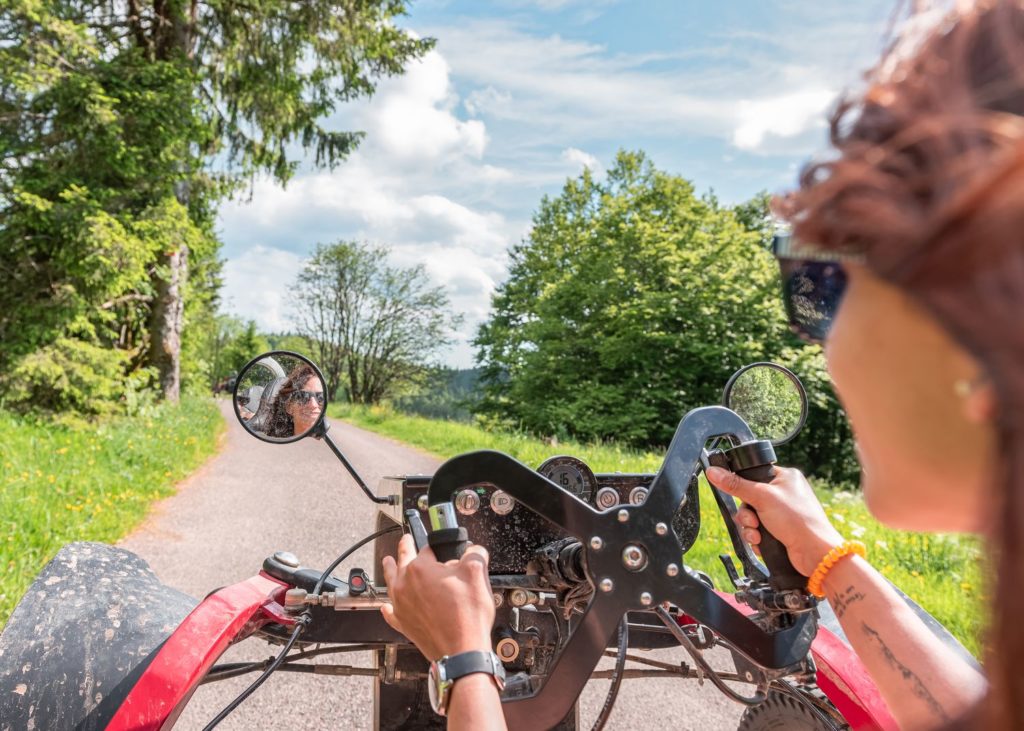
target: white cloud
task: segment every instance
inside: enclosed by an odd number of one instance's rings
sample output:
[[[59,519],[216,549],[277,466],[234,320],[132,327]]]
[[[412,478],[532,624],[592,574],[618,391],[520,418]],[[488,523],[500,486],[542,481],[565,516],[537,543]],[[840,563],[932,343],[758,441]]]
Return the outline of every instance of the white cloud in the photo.
[[[438,51],[431,51],[418,61],[410,64],[405,74],[382,86],[374,102],[368,105],[360,121],[372,133],[368,143],[389,155],[421,164],[426,161],[437,161],[465,155],[478,159],[483,156],[487,141],[485,124],[478,120],[461,121],[451,112],[459,102],[450,85],[448,64]]]
[[[595,156],[573,147],[570,147],[563,150],[561,154],[561,158],[572,165],[575,173],[579,173],[586,169],[590,169],[592,173],[598,175],[602,173],[603,168],[600,162]]]
[[[404,266],[423,264],[434,281],[447,288],[454,310],[466,317],[448,361],[461,365],[472,364],[471,338],[488,311],[491,291],[505,275],[506,248],[523,234],[526,224],[510,219],[489,202],[503,197],[488,192],[516,182],[515,172],[484,160],[487,140],[485,122],[458,118],[459,99],[452,89],[447,61],[435,51],[413,66],[405,76],[383,82],[373,100],[349,110],[351,126],[367,131],[366,142],[338,169],[298,175],[285,189],[268,179],[255,182],[250,201],[234,201],[222,207],[220,220],[231,255],[225,270],[227,309],[273,330],[287,329],[289,314],[286,292],[314,244],[350,239],[383,244],[391,250],[391,262]]]
[[[810,89],[803,91],[757,100],[744,100],[739,103],[735,128],[732,137],[733,145],[744,150],[754,150],[760,148],[769,136],[785,138],[794,137],[812,128],[825,126],[824,112],[837,96],[834,91],[823,89]]]
[[[225,261],[223,272],[224,284],[222,294],[228,310],[255,321],[262,331],[282,332],[293,328],[287,291],[302,267],[302,258],[293,252],[257,245]]]

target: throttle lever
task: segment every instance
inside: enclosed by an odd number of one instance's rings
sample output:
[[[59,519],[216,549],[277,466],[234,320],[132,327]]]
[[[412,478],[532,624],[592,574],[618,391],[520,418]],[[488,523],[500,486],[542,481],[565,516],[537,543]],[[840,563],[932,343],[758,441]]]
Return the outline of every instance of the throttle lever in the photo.
[[[407,509],[405,512],[406,521],[409,526],[411,535],[412,535],[417,553],[421,551],[428,546],[428,535],[421,518],[417,509]]]
[[[428,514],[431,527],[431,531],[428,536],[428,542],[438,561],[443,563],[452,560],[460,560],[468,544],[468,534],[466,528],[459,526],[455,507],[452,502],[444,502],[428,507]]]

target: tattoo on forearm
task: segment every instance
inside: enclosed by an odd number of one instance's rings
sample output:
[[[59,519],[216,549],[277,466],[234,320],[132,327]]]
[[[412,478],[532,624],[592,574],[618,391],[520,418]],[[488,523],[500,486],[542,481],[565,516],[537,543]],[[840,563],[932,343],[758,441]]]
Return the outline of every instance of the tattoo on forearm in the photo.
[[[862,623],[862,628],[870,642],[876,644],[887,662],[891,667],[901,674],[904,679],[910,684],[914,695],[923,701],[935,715],[945,722],[950,722],[951,719],[939,703],[916,674],[896,657],[877,631],[865,623]]]
[[[830,598],[830,603],[837,618],[841,620],[850,606],[867,598],[864,594],[852,585],[843,590],[837,592]]]

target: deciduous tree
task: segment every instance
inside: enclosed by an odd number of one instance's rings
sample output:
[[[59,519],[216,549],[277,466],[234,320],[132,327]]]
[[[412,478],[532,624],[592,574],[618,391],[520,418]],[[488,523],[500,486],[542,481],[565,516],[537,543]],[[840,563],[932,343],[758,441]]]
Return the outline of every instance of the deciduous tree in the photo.
[[[427,371],[461,319],[451,312],[448,297],[443,287],[433,286],[422,265],[410,268],[393,267],[387,263],[387,250],[378,246],[341,240],[333,245],[320,245],[300,273],[293,292],[300,332],[312,342],[333,394],[343,388],[353,403],[374,404],[393,395]]]

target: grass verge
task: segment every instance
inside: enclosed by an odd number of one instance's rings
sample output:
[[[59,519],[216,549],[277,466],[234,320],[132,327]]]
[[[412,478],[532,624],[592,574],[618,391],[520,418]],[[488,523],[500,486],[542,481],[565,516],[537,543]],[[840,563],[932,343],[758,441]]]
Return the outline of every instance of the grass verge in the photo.
[[[28,420],[0,411],[0,627],[36,574],[64,543],[84,540],[114,542],[122,537],[143,518],[153,500],[172,494],[174,486],[215,452],[218,437],[225,427],[214,401],[204,398],[184,398],[179,406],[165,404],[151,408],[143,415],[111,419],[96,425],[71,426]]]
[[[847,491],[837,491],[824,484],[815,485],[826,511],[840,531],[849,537],[864,541],[873,565],[941,622],[975,655],[980,654],[985,589],[978,542],[971,538],[922,534],[894,530],[881,525],[868,512],[859,494]],[[494,449],[505,452],[527,464],[536,466],[554,454],[571,454],[584,460],[597,472],[657,472],[664,455],[634,451],[611,444],[550,443],[522,434],[485,430],[470,424],[433,420],[394,412],[384,408],[360,408],[343,405],[331,405],[329,415],[423,449],[444,458],[476,449]],[[710,574],[718,587],[730,586],[718,555],[732,552],[725,526],[706,484],[702,481],[701,507],[702,519],[701,535],[685,559],[687,564]],[[785,447],[781,447],[780,458],[785,459]]]

